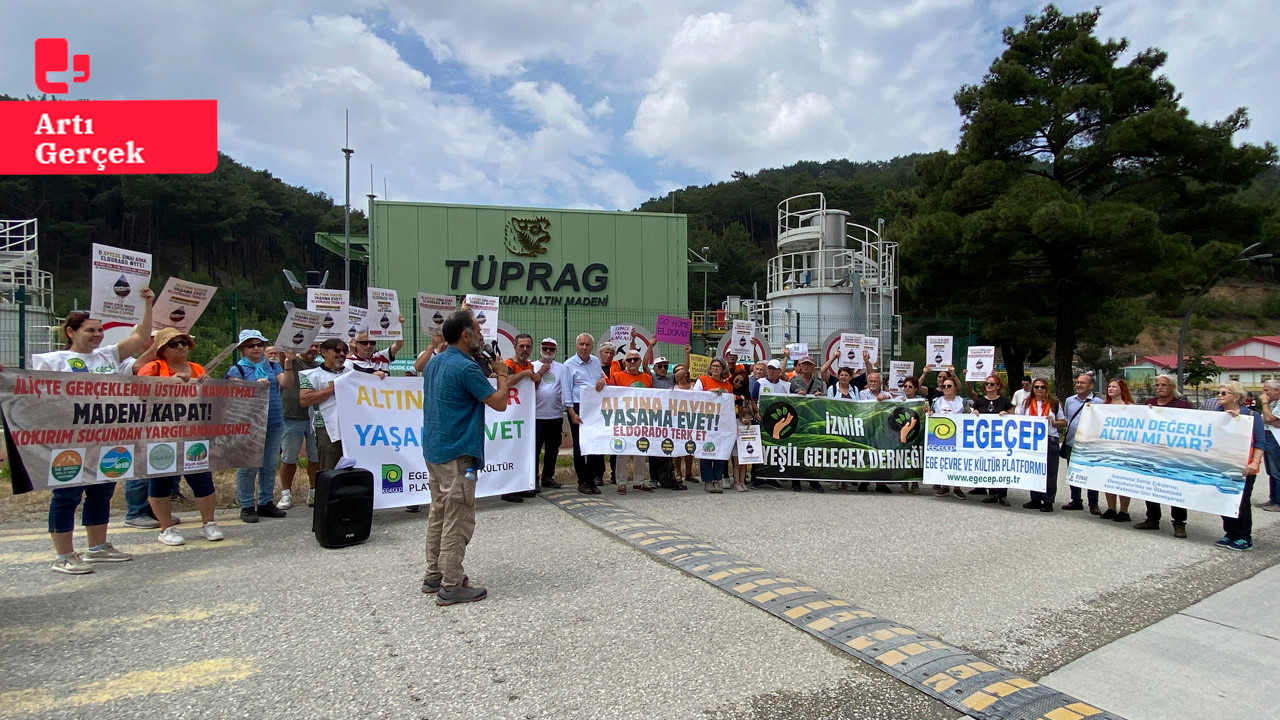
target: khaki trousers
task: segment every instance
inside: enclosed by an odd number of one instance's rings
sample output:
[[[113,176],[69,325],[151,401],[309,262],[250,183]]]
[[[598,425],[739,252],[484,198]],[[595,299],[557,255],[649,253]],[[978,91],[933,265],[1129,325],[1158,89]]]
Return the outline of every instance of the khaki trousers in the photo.
[[[341,442],[332,442],[325,427],[316,427],[315,432],[317,442],[319,462],[318,469],[322,471],[335,469],[342,456],[343,451]]]
[[[444,464],[428,463],[429,483],[431,498],[426,537],[427,579],[441,581],[442,588],[452,590],[461,585],[464,577],[463,562],[467,545],[472,537],[475,526],[475,482],[465,479],[465,473],[475,460],[469,457],[461,457]]]

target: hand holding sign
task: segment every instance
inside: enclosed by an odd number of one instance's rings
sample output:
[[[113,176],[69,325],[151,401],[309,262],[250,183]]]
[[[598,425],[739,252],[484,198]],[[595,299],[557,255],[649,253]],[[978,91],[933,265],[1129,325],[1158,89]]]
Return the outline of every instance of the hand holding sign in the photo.
[[[671,343],[678,345],[685,345],[690,342],[692,325],[692,319],[659,314],[656,318],[654,343],[660,342]]]

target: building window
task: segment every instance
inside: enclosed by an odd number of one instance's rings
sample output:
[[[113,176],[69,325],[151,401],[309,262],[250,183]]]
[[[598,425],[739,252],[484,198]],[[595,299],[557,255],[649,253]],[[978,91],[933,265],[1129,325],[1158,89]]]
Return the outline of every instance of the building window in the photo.
[[[1269,374],[1262,374],[1260,377],[1260,382],[1264,383],[1270,381],[1273,377]]]
[[[1228,374],[1229,381],[1239,382],[1241,377],[1239,374]]]

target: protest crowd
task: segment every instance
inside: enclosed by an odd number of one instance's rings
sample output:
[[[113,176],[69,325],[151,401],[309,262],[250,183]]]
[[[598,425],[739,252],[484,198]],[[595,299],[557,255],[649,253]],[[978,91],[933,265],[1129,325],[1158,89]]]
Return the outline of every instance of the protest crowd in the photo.
[[[1044,418],[1047,436],[1045,489],[1032,491],[1022,508],[1039,512],[1076,511],[1117,523],[1132,523],[1131,497],[1073,486],[1059,506],[1058,480],[1060,460],[1070,462],[1084,409],[1090,405],[1128,406],[1136,403],[1124,379],[1110,379],[1097,394],[1093,374],[1079,374],[1071,396],[1056,398],[1046,377],[1024,377],[1021,388],[1009,395],[999,374],[988,374],[978,384],[964,381],[953,365],[899,379],[892,389],[869,351],[852,367],[837,352],[820,365],[806,350],[794,358],[790,345],[780,358],[742,362],[732,351],[700,363],[687,343],[678,363],[654,354],[654,342],[600,342],[587,332],[573,338],[562,357],[560,340],[549,336],[536,343],[528,333],[515,336],[513,358],[495,358],[496,346],[484,342],[478,317],[466,303],[447,318],[407,374],[424,376],[422,451],[431,470],[432,510],[428,520],[428,571],[422,587],[445,604],[483,599],[484,588],[473,588],[462,571],[462,557],[474,527],[475,475],[485,462],[479,429],[484,408],[501,413],[507,406],[508,389],[530,380],[535,392],[534,489],[502,493],[502,501],[520,503],[545,489],[561,488],[554,474],[566,433],[571,438],[573,472],[578,493],[597,496],[607,484],[617,493],[685,490],[699,484],[706,493],[787,488],[759,461],[740,461],[738,445],[727,459],[685,453],[672,457],[584,451],[585,400],[611,388],[655,390],[731,401],[738,436],[760,425],[763,398],[806,397],[849,403],[911,403],[930,417],[1021,416]],[[240,353],[221,378],[264,388],[267,401],[265,421],[252,432],[265,438],[261,460],[236,469],[236,495],[243,523],[280,518],[298,504],[314,505],[317,473],[337,468],[344,455],[336,381],[351,372],[386,379],[405,341],[395,338],[380,349],[368,330],[353,327],[349,342],[339,337],[310,341],[300,352],[287,347],[277,350],[258,329],[242,329],[233,350]],[[154,292],[144,287],[137,293],[145,307],[141,320],[124,340],[103,346],[102,321],[84,312],[70,312],[62,326],[66,348],[32,357],[34,370],[159,378],[159,383],[206,383],[206,368],[190,360],[197,337],[171,326],[151,333]],[[92,573],[94,564],[132,560],[106,538],[114,481],[54,488],[47,523],[55,550],[54,571],[71,574]],[[1245,483],[1237,517],[1223,517],[1224,536],[1216,544],[1235,551],[1251,549],[1251,492],[1264,460],[1272,479],[1267,500],[1256,507],[1280,512],[1280,447],[1268,427],[1279,427],[1280,381],[1266,382],[1263,396],[1252,410],[1238,381],[1218,386],[1211,410],[1252,419],[1250,455],[1239,467]],[[199,535],[216,542],[226,537],[214,519],[214,476],[208,470],[125,480],[126,526],[157,529],[160,544],[181,545],[187,541],[171,508],[184,478],[200,516]],[[919,480],[878,482],[790,480],[791,491],[837,491],[920,494]],[[978,495],[985,504],[1009,506],[1008,489],[936,485],[932,495],[956,501]],[[1146,407],[1194,409],[1169,375],[1159,375]],[[1132,525],[1137,531],[1161,528],[1162,504],[1146,500],[1144,517]],[[78,553],[72,544],[75,510],[80,505],[89,547]],[[1170,506],[1173,536],[1186,538],[1187,507]],[[299,464],[305,467],[307,499],[296,497]]]

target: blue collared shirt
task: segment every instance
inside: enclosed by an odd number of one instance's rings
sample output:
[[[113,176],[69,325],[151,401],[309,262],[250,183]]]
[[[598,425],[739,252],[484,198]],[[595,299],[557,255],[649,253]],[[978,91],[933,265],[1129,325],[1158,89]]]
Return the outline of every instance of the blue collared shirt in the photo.
[[[445,464],[457,458],[467,456],[475,457],[483,466],[484,454],[484,422],[486,406],[483,401],[496,391],[474,360],[454,347],[450,347],[426,364],[423,374],[423,451],[426,462],[434,464]]]
[[[1083,401],[1077,394],[1073,394],[1063,401],[1062,406],[1063,414],[1070,422],[1063,435],[1062,444],[1071,446],[1083,412],[1083,406],[1087,404],[1104,402],[1102,398],[1096,395],[1090,394],[1088,398]]]
[[[588,385],[594,389],[597,380],[604,375],[599,360],[590,355],[585,362],[576,354],[565,361],[564,366],[567,375],[563,391],[565,407],[569,408],[580,403],[580,393],[582,388]]]

